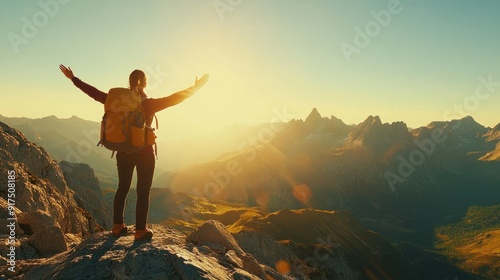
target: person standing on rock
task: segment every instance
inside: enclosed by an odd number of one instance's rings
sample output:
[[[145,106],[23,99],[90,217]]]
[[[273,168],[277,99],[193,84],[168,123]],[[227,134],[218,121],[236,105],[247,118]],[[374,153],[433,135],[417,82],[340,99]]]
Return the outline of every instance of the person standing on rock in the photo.
[[[149,239],[153,236],[153,232],[146,227],[146,223],[149,207],[149,195],[152,183],[155,165],[155,157],[152,145],[148,145],[137,153],[118,152],[116,156],[119,182],[114,201],[114,213],[113,217],[114,223],[111,234],[115,236],[119,236],[127,233],[128,229],[124,222],[124,212],[125,200],[130,188],[134,169],[137,168],[137,191],[136,214],[136,223],[135,240]],[[142,98],[142,106],[145,113],[146,125],[150,126],[153,120],[154,114],[168,107],[176,105],[190,97],[208,81],[209,77],[206,73],[200,79],[196,78],[193,86],[169,96],[157,99],[153,98],[147,98],[144,89],[147,85],[147,78],[144,72],[140,70],[134,70],[129,77],[129,89],[140,94]],[[71,69],[61,64],[59,67],[63,74],[72,81],[74,85],[98,102],[104,104],[106,100],[107,94],[86,83],[75,77]]]

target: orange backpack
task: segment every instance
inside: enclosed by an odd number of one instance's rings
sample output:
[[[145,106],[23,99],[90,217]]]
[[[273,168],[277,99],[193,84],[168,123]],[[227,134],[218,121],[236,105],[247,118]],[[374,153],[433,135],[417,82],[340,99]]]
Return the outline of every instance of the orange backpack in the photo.
[[[102,118],[101,125],[101,138],[98,144],[105,147],[113,151],[112,158],[115,151],[131,153],[136,153],[140,151],[146,146],[155,144],[156,135],[153,128],[146,125],[145,114],[141,105],[142,99],[140,94],[127,88],[113,88],[109,90],[104,106],[105,113]]]

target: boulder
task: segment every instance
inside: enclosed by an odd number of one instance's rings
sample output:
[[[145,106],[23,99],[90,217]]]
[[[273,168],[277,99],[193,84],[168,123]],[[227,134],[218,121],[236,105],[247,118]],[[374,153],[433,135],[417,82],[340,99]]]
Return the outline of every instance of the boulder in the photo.
[[[35,233],[41,229],[45,227],[54,227],[58,225],[53,218],[49,216],[47,212],[40,210],[35,210],[35,211],[19,213],[18,218],[18,222],[20,225],[24,225],[27,234],[31,234]]]
[[[222,223],[218,221],[213,220],[209,220],[188,236],[187,241],[196,245],[206,245],[210,247],[209,244],[213,243],[221,245],[226,248],[226,252],[229,250],[233,250],[239,257],[245,254],[235,239]]]
[[[28,243],[37,251],[39,255],[44,256],[56,253],[59,253],[67,250],[67,246],[64,235],[60,227],[45,227],[32,234],[28,240]]]
[[[266,278],[266,274],[264,270],[253,256],[245,253],[232,235],[221,222],[213,220],[209,220],[188,236],[187,241],[199,245],[205,245],[210,247],[210,244],[218,244],[222,246],[226,249],[225,258],[238,264],[240,262],[231,255],[237,256],[242,263],[242,269],[265,280]]]

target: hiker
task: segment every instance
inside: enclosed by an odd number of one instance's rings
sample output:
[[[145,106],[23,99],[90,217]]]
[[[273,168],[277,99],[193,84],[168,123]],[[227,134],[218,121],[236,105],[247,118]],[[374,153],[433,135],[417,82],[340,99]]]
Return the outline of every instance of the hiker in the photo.
[[[124,209],[126,197],[130,188],[134,168],[137,168],[137,191],[135,240],[149,239],[153,236],[153,232],[147,228],[146,223],[149,207],[149,195],[152,183],[155,165],[155,153],[152,145],[147,145],[140,151],[136,153],[117,152],[116,157],[119,181],[114,200],[114,213],[113,217],[114,223],[111,234],[115,236],[119,236],[127,233],[128,229],[124,222]],[[147,78],[144,72],[140,70],[134,70],[129,77],[129,89],[141,95],[142,100],[141,104],[145,115],[146,125],[150,127],[153,120],[154,114],[168,107],[176,105],[190,97],[208,81],[209,77],[206,73],[199,79],[196,77],[194,85],[184,90],[162,98],[148,98],[143,90],[147,85]],[[59,67],[63,74],[73,82],[73,84],[93,99],[104,104],[107,97],[107,93],[101,91],[75,77],[70,67],[67,67],[61,64]]]

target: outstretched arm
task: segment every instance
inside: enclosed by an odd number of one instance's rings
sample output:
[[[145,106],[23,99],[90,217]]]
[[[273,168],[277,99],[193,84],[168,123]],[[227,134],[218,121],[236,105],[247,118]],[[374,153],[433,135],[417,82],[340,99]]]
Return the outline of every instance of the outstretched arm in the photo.
[[[191,87],[184,90],[163,98],[153,99],[147,99],[143,102],[143,106],[145,110],[151,114],[151,115],[168,107],[176,105],[180,103],[186,99],[190,97],[195,93],[209,80],[209,74],[205,74],[199,79],[196,77],[194,86]]]
[[[61,64],[59,67],[63,74],[69,79],[73,82],[73,84],[89,96],[93,98],[95,100],[99,102],[104,104],[105,100],[106,100],[107,94],[106,93],[101,91],[90,85],[85,83],[76,77],[74,75],[70,67],[67,67]]]

